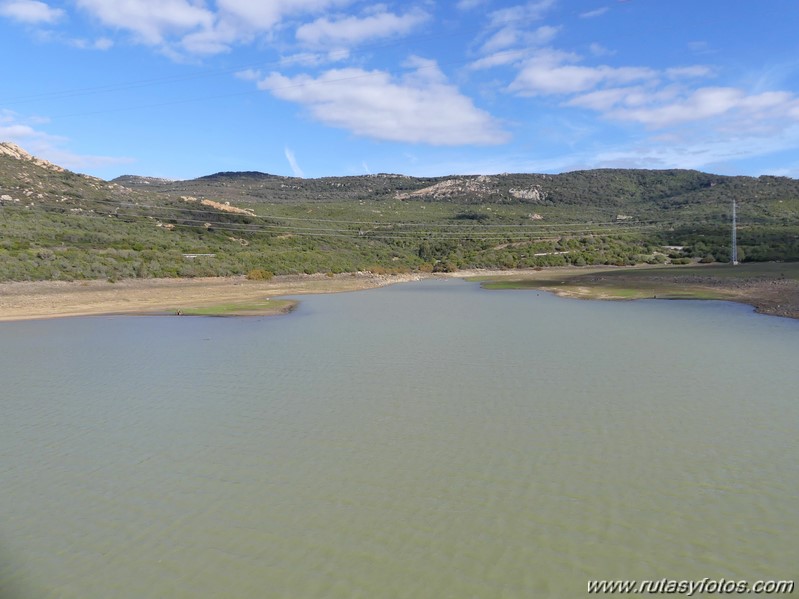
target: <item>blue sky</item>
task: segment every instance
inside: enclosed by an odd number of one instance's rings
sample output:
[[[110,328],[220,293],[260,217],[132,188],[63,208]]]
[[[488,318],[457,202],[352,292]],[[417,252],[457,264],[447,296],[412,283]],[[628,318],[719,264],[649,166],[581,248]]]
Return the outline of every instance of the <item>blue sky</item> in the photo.
[[[310,177],[388,172],[422,176],[516,172],[559,172],[598,167],[691,168],[723,174],[799,176],[799,1],[790,0],[536,0],[529,2],[470,0],[366,3],[353,0],[0,0],[0,138],[73,170],[109,179],[125,173],[183,179],[225,170],[249,170]]]

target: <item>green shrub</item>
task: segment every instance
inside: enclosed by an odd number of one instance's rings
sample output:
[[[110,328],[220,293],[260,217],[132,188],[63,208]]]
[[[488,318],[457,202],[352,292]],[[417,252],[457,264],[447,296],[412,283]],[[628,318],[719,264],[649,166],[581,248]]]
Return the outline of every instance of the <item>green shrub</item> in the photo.
[[[247,280],[264,281],[269,280],[273,278],[274,274],[270,271],[261,268],[257,268],[249,271],[246,276]]]

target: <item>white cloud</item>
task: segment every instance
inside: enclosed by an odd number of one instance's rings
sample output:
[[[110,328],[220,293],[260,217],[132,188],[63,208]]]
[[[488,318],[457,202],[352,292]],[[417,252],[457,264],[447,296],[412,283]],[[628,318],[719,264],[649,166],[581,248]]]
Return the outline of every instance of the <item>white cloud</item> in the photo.
[[[531,96],[545,94],[568,94],[582,92],[593,89],[600,84],[621,84],[652,79],[657,76],[654,70],[644,67],[612,67],[604,65],[591,67],[563,63],[578,61],[577,55],[550,50],[537,53],[523,65],[515,80],[509,85],[509,90],[523,96]]]
[[[759,111],[776,109],[780,113],[784,112],[792,114],[799,108],[799,99],[789,92],[777,91],[772,91],[743,97],[739,103],[739,107],[748,111]]]
[[[523,96],[556,95],[565,96],[564,105],[590,109],[611,120],[634,122],[650,128],[663,129],[697,121],[705,121],[717,131],[727,128],[740,131],[747,130],[751,133],[781,130],[779,120],[797,120],[799,116],[799,97],[787,92],[775,91],[753,94],[734,87],[689,87],[685,81],[712,77],[715,71],[707,65],[692,65],[669,68],[659,71],[645,67],[584,66],[577,64],[581,59],[580,55],[544,48],[522,62],[517,75],[507,90]],[[674,81],[663,84],[664,79]]]
[[[638,93],[638,88],[623,87],[621,88],[613,88],[595,91],[577,96],[569,101],[568,105],[586,108],[600,112],[608,111],[616,106],[620,104],[626,104],[625,100],[633,94]]]
[[[501,27],[513,23],[518,24],[523,21],[527,21],[541,19],[547,11],[555,4],[555,0],[537,0],[514,6],[508,7],[494,11],[489,14],[489,23],[490,27]]]
[[[530,29],[530,22],[541,19],[549,8],[554,5],[554,0],[538,0],[502,8],[488,13],[487,24],[481,36],[482,40],[478,51],[482,56],[468,65],[471,70],[486,69],[515,63],[535,50],[550,43],[560,31],[560,26],[545,25]]]
[[[418,174],[440,174],[444,172],[479,172],[487,174],[502,172],[545,172],[554,173],[597,168],[692,169],[731,174],[742,174],[739,165],[748,159],[794,149],[799,146],[799,124],[793,124],[776,135],[768,136],[745,136],[731,137],[708,132],[702,128],[688,127],[678,132],[660,133],[655,136],[640,138],[628,143],[592,145],[588,151],[571,150],[567,153],[531,157],[529,153],[513,155],[502,155],[493,153],[490,160],[477,163],[441,164],[428,163],[422,168],[413,169]],[[796,177],[799,173],[799,164],[785,169],[771,169],[770,174]]]
[[[290,166],[295,177],[304,178],[304,172],[300,167],[296,159],[294,152],[289,148],[285,146],[284,153],[286,158]]]
[[[52,135],[31,126],[37,124],[43,124],[43,120],[39,117],[34,119],[30,118],[23,118],[17,113],[11,110],[5,109],[0,109],[0,140],[5,141],[10,141],[18,145],[27,151],[32,152],[28,147],[40,147],[43,145],[48,146],[62,143],[67,140],[62,137]]]
[[[501,28],[492,35],[482,46],[481,51],[487,53],[494,52],[515,46],[522,46],[528,48],[542,46],[547,44],[553,40],[560,30],[560,27],[546,26],[542,26],[532,31],[526,31],[515,25],[508,25]]]
[[[483,54],[490,55],[509,50],[524,50],[528,52],[533,48],[542,46],[552,41],[559,31],[561,27],[547,26],[541,26],[533,30],[528,30],[529,22],[542,18],[545,12],[554,4],[554,0],[538,0],[540,1],[507,7],[491,12],[488,16],[488,23],[482,36],[483,40],[479,52]],[[507,63],[494,62],[485,56],[470,66],[478,69]]]
[[[644,106],[635,109],[617,108],[605,113],[609,118],[620,120],[637,122],[653,128],[663,128],[694,121],[707,120],[726,115],[740,116],[743,120],[740,125],[750,127],[756,122],[777,119],[795,119],[799,108],[799,98],[787,92],[768,92],[755,95],[748,95],[741,89],[729,87],[703,87],[692,92],[688,95],[669,103],[651,106]]]
[[[51,141],[49,142],[60,141],[55,136],[51,136],[36,130],[29,125],[4,120],[6,124],[0,125],[0,138],[4,141],[10,141],[24,147],[33,143],[40,143],[44,141]]]
[[[273,34],[287,18],[303,15],[314,15],[329,9],[347,5],[355,0],[271,0],[263,2],[255,2],[251,0],[218,0],[214,3],[201,0],[74,0],[78,7],[105,26],[132,33],[138,43],[159,47],[168,55],[176,59],[185,53],[207,55],[229,51],[233,45],[251,43],[257,36]],[[42,4],[33,0],[15,0],[9,4]]]
[[[426,12],[418,9],[412,10],[401,16],[381,9],[379,12],[363,17],[348,16],[333,20],[323,17],[299,27],[296,32],[296,39],[305,44],[316,47],[328,47],[351,46],[372,39],[403,35],[408,33],[430,18]]]
[[[5,2],[0,3],[0,15],[25,23],[36,24],[45,23],[49,24],[57,21],[64,16],[64,10],[53,8],[46,3],[36,0],[10,0]]]
[[[527,45],[542,46],[551,42],[559,32],[561,28],[552,26],[542,26],[531,32],[523,36],[522,41]]]
[[[213,28],[200,30],[186,35],[182,38],[181,45],[183,49],[192,54],[212,55],[226,52],[230,50],[231,44],[237,41],[241,42],[250,40],[251,36],[240,34],[232,24],[226,21],[216,22]]]
[[[659,88],[654,84],[649,86],[639,86],[599,90],[574,97],[568,104],[593,110],[608,119],[639,124],[659,132],[638,146],[599,153],[592,164],[605,167],[686,168],[711,169],[749,158],[796,148],[799,143],[799,96],[785,91],[775,91],[752,94],[735,87],[703,87],[693,90],[674,85]]]
[[[313,118],[330,126],[346,129],[357,135],[375,139],[436,145],[498,144],[506,141],[508,136],[490,114],[475,107],[471,99],[461,94],[456,87],[449,84],[435,62],[414,57],[408,64],[413,70],[401,78],[393,78],[389,73],[377,70],[369,71],[358,68],[350,68],[329,70],[316,78],[306,75],[287,77],[278,73],[272,73],[259,82],[259,88],[270,91],[276,97],[306,106]]]
[[[584,18],[594,18],[602,15],[606,13],[609,9],[606,5],[605,7],[601,7],[596,9],[579,14],[579,17]]]
[[[20,118],[18,114],[3,108],[0,112],[0,140],[9,141],[16,144],[32,155],[45,159],[55,164],[77,172],[82,172],[87,169],[116,164],[121,164],[133,162],[132,158],[79,154],[65,148],[69,141],[66,137],[51,134],[36,128],[31,124],[40,124],[47,121],[41,117],[27,118]]]
[[[505,26],[496,31],[482,46],[481,51],[489,53],[515,46],[519,43],[520,31],[514,26]]]
[[[687,44],[688,48],[694,53],[703,55],[716,53],[716,50],[706,41],[700,40],[698,41],[692,41]]]
[[[596,43],[591,43],[589,47],[590,52],[595,56],[610,56],[616,54],[616,52],[605,47],[600,44]]]
[[[247,81],[258,81],[262,76],[261,72],[255,69],[249,68],[235,73],[235,77]]]
[[[704,65],[690,65],[692,66],[667,68],[665,72],[668,77],[673,79],[690,78],[698,78],[711,76],[713,74],[713,70],[709,67]]]
[[[326,64],[344,61],[350,58],[351,54],[350,50],[346,48],[338,48],[323,52],[306,52],[284,56],[280,60],[280,65],[285,67],[290,66],[317,67]]]
[[[455,6],[460,10],[466,11],[475,9],[488,2],[488,0],[459,0]]]
[[[402,14],[389,12],[383,4],[373,5],[359,17],[342,15],[334,18],[321,16],[325,12],[352,4],[356,0],[272,0],[261,2],[249,0],[95,0],[73,0],[79,10],[103,26],[117,31],[130,33],[137,43],[156,47],[175,60],[182,60],[187,55],[211,55],[230,51],[233,46],[251,43],[259,37],[271,41],[286,29],[287,20],[318,16],[316,20],[299,26],[296,34],[298,42],[315,47],[346,46],[369,40],[405,34],[429,19],[430,15],[420,8],[411,9]],[[0,15],[31,23],[54,22],[66,14],[64,10],[52,8],[38,0],[0,0]],[[79,48],[105,49],[111,45],[107,36],[94,43],[82,38],[62,40]],[[331,62],[330,58],[318,62]]]
[[[592,158],[591,167],[658,168],[681,168],[717,171],[719,167],[730,169],[731,164],[754,157],[767,155],[796,148],[799,143],[799,126],[794,124],[786,128],[778,134],[767,136],[744,136],[732,137],[694,130],[647,139],[631,147],[611,149],[599,152]]]
[[[113,41],[108,38],[102,37],[95,40],[89,40],[81,38],[68,40],[69,45],[80,49],[105,51],[114,46]]]
[[[214,15],[202,5],[185,0],[126,0],[122,2],[115,0],[77,0],[77,5],[105,24],[112,27],[131,31],[144,43],[155,45],[163,43],[169,34],[182,34],[199,28],[210,29],[214,21]]]
[[[469,69],[477,70],[491,68],[515,63],[519,61],[530,53],[525,50],[509,50],[507,51],[497,52],[477,60],[469,65]]]
[[[353,0],[270,0],[261,2],[250,0],[217,0],[217,5],[224,18],[229,18],[235,20],[239,29],[252,29],[260,31],[268,31],[288,16],[300,14],[315,14],[334,7],[350,4]]]
[[[568,101],[567,105],[587,108],[599,112],[609,112],[617,107],[629,108],[650,105],[657,102],[666,102],[674,100],[679,94],[680,89],[670,86],[659,89],[654,85],[645,85],[611,88],[604,89],[578,95]]]
[[[643,81],[640,85],[604,88],[578,94],[566,101],[566,105],[592,110],[611,120],[635,122],[653,129],[664,129],[696,121],[705,121],[708,127],[718,131],[727,128],[730,132],[779,131],[794,120],[799,121],[799,96],[785,91],[774,91],[752,94],[736,87],[712,87],[708,86],[691,89],[679,84],[662,85],[657,78]]]
[[[782,90],[757,91],[731,86],[711,86],[706,83],[717,75],[713,67],[700,64],[674,67],[657,70],[645,67],[581,65],[582,56],[549,48],[536,51],[529,57],[515,61],[520,71],[507,90],[523,96],[557,95],[562,99],[562,105],[592,111],[606,120],[626,123],[657,131],[657,136],[648,136],[641,146],[629,146],[581,158],[590,167],[607,166],[682,168],[707,168],[797,147],[799,143],[799,94]],[[502,62],[499,57],[489,56],[486,61]]]

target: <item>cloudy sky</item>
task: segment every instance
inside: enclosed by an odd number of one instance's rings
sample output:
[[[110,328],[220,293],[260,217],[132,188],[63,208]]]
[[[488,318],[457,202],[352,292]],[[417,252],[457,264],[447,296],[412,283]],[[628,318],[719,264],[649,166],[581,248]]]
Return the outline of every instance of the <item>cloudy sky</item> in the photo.
[[[601,167],[690,168],[725,174],[799,176],[799,2],[795,0],[467,0],[369,3],[349,0],[0,0],[0,138],[74,170],[110,179],[125,173],[185,179],[224,170],[251,170],[309,177],[389,172],[416,175],[444,175],[456,173],[555,172]]]

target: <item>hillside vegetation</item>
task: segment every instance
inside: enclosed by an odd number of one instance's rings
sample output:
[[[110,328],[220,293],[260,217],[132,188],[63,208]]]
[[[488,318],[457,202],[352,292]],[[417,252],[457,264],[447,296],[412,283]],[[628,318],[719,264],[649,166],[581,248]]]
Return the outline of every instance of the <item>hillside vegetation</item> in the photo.
[[[419,178],[391,174],[303,179],[250,172],[216,174],[183,182],[127,175],[110,182],[71,172],[31,156],[11,144],[0,144],[0,280],[62,280],[143,277],[210,276],[359,271],[388,272],[527,267],[574,264],[623,264],[729,260],[731,200],[738,201],[739,258],[745,261],[799,260],[799,181],[782,177],[728,177],[687,170],[588,170],[557,175],[513,174]]]

